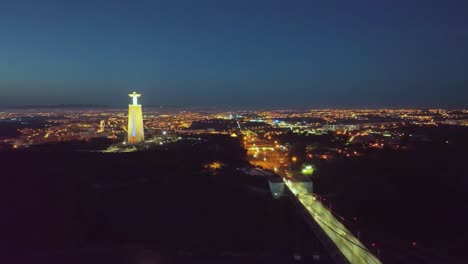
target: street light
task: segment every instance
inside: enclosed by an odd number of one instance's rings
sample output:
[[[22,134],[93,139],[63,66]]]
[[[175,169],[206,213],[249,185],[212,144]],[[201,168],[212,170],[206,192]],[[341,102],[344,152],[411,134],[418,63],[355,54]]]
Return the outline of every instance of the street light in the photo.
[[[291,168],[291,170],[295,169],[295,165],[297,160],[297,157],[293,156],[291,159],[292,163],[290,164]]]

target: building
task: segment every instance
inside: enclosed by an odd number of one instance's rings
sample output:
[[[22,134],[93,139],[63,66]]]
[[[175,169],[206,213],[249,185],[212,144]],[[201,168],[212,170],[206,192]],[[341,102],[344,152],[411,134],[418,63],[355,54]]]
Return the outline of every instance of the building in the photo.
[[[132,104],[129,105],[128,120],[128,129],[127,131],[128,135],[127,142],[130,144],[135,144],[144,141],[144,131],[142,111],[142,106],[138,102],[138,98],[142,95],[134,92],[128,96],[132,98]]]

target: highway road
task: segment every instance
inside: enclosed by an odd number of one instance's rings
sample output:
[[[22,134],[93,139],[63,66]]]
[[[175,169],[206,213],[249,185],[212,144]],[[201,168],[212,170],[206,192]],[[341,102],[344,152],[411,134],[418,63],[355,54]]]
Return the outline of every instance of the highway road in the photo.
[[[290,180],[292,173],[290,170],[290,166],[294,158],[289,156],[288,149],[273,140],[258,137],[257,135],[246,130],[243,134],[243,143],[248,152],[247,152],[250,163],[254,165],[258,165],[264,168],[275,172],[282,177],[286,185],[308,212],[310,216],[322,229],[333,242],[349,262],[354,264],[381,263],[381,261],[377,258],[337,219],[327,207],[323,205],[316,195],[308,192],[300,182],[295,182]]]

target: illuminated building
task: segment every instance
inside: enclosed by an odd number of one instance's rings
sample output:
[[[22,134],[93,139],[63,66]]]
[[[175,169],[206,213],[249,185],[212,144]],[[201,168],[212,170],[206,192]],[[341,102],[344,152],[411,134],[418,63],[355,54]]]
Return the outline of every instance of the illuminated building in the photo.
[[[142,95],[135,92],[129,95],[129,97],[132,97],[132,104],[129,105],[128,120],[128,131],[127,129],[128,137],[128,143],[133,144],[138,143],[144,141],[144,129],[143,125],[142,106],[138,104],[138,98]]]

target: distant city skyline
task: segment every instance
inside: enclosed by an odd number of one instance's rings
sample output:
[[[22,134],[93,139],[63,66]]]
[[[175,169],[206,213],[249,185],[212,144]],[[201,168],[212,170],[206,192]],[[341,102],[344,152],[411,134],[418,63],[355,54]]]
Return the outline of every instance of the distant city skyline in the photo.
[[[32,105],[76,104],[91,104],[125,107],[128,103],[125,95],[136,89],[144,95],[141,105],[158,105],[259,107],[406,108],[468,108],[468,1],[374,1],[368,0],[356,2],[342,1],[216,1],[212,0],[190,1],[141,1],[116,4],[108,0],[70,2],[51,0],[37,1],[2,1],[0,11],[0,107]]]

